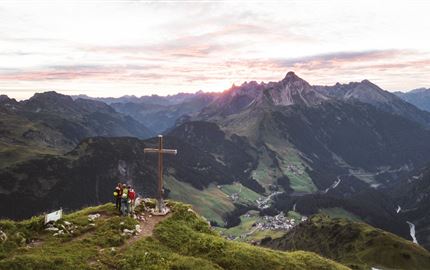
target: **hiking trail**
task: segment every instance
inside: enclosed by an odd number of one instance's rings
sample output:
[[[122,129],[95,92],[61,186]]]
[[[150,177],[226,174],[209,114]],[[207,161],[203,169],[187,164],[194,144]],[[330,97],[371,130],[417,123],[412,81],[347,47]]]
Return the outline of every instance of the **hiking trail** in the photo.
[[[140,227],[141,231],[140,232],[136,232],[136,234],[131,237],[127,239],[125,243],[121,248],[125,248],[130,245],[131,245],[135,242],[149,236],[152,236],[155,226],[162,221],[170,217],[172,213],[169,213],[163,216],[154,216],[147,212],[145,212],[142,216],[146,219],[144,220],[138,220],[139,222]]]

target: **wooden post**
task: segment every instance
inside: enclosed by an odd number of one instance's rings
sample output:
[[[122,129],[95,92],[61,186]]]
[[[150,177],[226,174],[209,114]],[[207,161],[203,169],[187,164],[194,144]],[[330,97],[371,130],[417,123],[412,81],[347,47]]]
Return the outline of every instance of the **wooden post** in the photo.
[[[163,155],[162,151],[163,147],[163,137],[162,135],[158,135],[159,141],[159,161],[158,159],[159,166],[159,170],[158,174],[159,174],[158,193],[158,208],[160,212],[164,207],[163,200]]]
[[[177,154],[177,150],[173,149],[164,149],[163,146],[163,137],[162,135],[158,135],[159,140],[158,144],[158,148],[146,148],[144,149],[144,153],[157,153],[158,155],[158,179],[157,210],[159,212],[164,212],[163,191],[163,187],[164,183],[163,182],[163,154],[171,154],[175,155]]]

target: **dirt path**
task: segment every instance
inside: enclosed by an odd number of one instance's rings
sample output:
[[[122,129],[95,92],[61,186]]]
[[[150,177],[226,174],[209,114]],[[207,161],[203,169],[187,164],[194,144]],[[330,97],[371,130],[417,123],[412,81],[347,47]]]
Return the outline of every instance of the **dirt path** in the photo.
[[[144,220],[139,220],[139,224],[141,229],[141,232],[136,234],[131,237],[127,239],[123,245],[119,247],[117,247],[118,252],[120,252],[126,249],[133,244],[138,241],[146,237],[151,236],[152,236],[155,226],[160,222],[170,217],[173,214],[169,213],[164,216],[154,216],[150,215],[147,211],[142,216],[146,219]],[[101,262],[96,258],[98,257],[94,257],[87,263],[90,265],[94,265],[99,262]],[[105,249],[100,249],[99,252],[100,252]],[[110,264],[107,262],[103,262],[108,264]],[[115,268],[114,266],[111,267]]]
[[[171,216],[171,213],[166,214],[168,215],[162,216],[153,216],[149,218],[149,217],[145,220],[147,221],[140,221],[140,224],[142,231],[140,234],[141,237],[150,236],[152,236],[153,231],[156,225],[160,222],[166,219]]]
[[[140,226],[141,232],[133,236],[126,241],[122,248],[126,248],[126,247],[131,245],[135,242],[143,238],[150,236],[152,236],[155,226],[160,222],[170,217],[171,213],[166,214],[168,215],[162,216],[153,216],[147,213],[146,212],[144,216],[145,220],[139,220],[139,224]]]

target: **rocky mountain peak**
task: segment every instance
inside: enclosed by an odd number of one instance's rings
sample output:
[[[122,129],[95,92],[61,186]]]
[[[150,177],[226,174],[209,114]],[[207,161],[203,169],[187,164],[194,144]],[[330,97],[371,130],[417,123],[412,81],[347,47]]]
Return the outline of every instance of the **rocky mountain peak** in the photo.
[[[315,91],[311,85],[306,81],[298,76],[294,72],[290,71],[286,74],[283,80],[279,82],[277,86],[268,89],[267,93],[274,105],[282,105],[286,106],[296,104],[301,104],[308,105],[315,104],[327,99],[325,96]]]
[[[115,113],[115,111],[112,107],[107,104],[106,103],[94,100],[90,100],[79,98],[74,101],[75,105],[80,107],[82,110],[83,111],[89,112],[102,111],[108,113]]]
[[[375,84],[367,79],[363,79],[360,83],[357,83],[357,86],[361,87],[360,86],[369,91],[380,92],[385,92],[385,91]]]
[[[228,102],[229,100],[241,97],[242,99],[244,98],[252,100],[254,99],[261,94],[261,92],[265,89],[265,85],[264,84],[260,84],[255,81],[253,81],[247,82],[247,81],[238,86],[234,85],[229,89],[223,93],[222,93],[220,97],[220,101],[223,100],[223,102]]]
[[[287,85],[292,85],[301,86],[305,88],[310,88],[310,84],[306,81],[298,76],[292,71],[289,71],[281,82],[282,84]]]
[[[7,95],[0,95],[0,105],[7,107],[13,107],[19,103],[14,99],[9,98]]]
[[[71,113],[79,113],[79,109],[75,107],[74,101],[71,97],[66,95],[60,94],[54,91],[47,91],[49,92],[37,93],[35,94],[29,99],[21,102],[25,109],[36,112],[42,112]]]
[[[298,76],[292,71],[289,71],[284,78],[283,81],[299,80],[303,80]]]
[[[348,99],[353,98],[361,101],[362,102],[373,104],[378,103],[390,103],[395,96],[385,91],[379,87],[368,80],[364,80],[359,83],[353,84],[350,90],[345,94],[345,98]]]
[[[7,101],[11,99],[6,95],[0,95],[0,101]]]
[[[40,108],[46,110],[59,110],[57,109],[63,110],[74,107],[74,100],[69,96],[58,93],[54,91],[49,91],[47,92],[39,93],[35,93],[31,98],[22,102],[27,109],[35,109]]]
[[[33,95],[34,96],[30,98],[30,100],[49,101],[58,101],[69,102],[73,102],[73,99],[69,96],[58,93],[54,91],[46,91],[48,92],[36,93]]]
[[[343,84],[337,83],[332,86],[315,86],[315,89],[319,92],[327,96],[332,97],[339,98],[345,100],[353,99],[358,100],[362,102],[371,104],[384,103],[391,103],[396,97],[392,94],[385,91],[370,81],[366,79],[359,82],[351,82],[347,84]]]

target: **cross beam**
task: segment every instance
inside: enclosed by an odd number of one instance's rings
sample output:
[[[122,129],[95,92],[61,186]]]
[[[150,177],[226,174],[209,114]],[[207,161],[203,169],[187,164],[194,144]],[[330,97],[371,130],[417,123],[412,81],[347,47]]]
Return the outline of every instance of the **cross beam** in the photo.
[[[158,148],[145,148],[144,151],[144,153],[156,153],[167,154],[171,154],[175,155],[177,154],[177,150],[169,149],[163,149],[160,151]]]
[[[144,148],[144,153],[153,153],[158,154],[158,174],[159,178],[158,185],[158,209],[161,213],[162,212],[164,207],[162,194],[163,196],[163,154],[167,154],[176,155],[178,150],[174,149],[164,149],[163,146],[163,136],[158,134],[159,142],[158,148]]]

